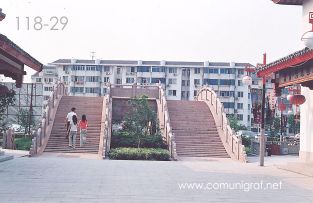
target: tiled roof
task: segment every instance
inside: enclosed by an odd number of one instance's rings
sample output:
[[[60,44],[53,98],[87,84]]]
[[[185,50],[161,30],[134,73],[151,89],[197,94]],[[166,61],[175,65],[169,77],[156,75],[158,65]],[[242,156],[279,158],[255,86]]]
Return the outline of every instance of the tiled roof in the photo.
[[[299,64],[308,60],[311,60],[313,57],[313,50],[308,48],[305,48],[301,50],[293,53],[287,56],[270,63],[265,65],[262,65],[256,68],[256,70],[258,73],[258,75],[262,74],[262,72],[268,71],[271,69],[275,69],[271,71],[274,72],[276,72],[282,69],[284,69],[294,65]]]
[[[4,35],[0,34],[0,41],[2,41],[8,44],[15,50],[21,54],[21,55],[29,60],[34,64],[36,64],[36,65],[41,67],[42,69],[42,64],[21,48],[12,41],[9,39]],[[29,66],[29,64],[25,64],[27,65]],[[33,67],[30,66],[32,69]]]
[[[310,51],[313,51],[307,48],[305,48],[301,50],[293,53],[294,54],[291,54],[282,58],[268,64],[262,65],[256,68],[256,70],[257,72],[262,71],[278,64],[282,63],[291,59],[297,57],[306,53]]]

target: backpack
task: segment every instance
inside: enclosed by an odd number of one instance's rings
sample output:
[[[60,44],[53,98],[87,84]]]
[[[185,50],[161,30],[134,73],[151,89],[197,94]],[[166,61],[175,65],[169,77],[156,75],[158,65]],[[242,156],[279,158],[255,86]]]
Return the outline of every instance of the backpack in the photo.
[[[72,118],[73,124],[76,125],[77,125],[78,120],[76,115],[73,115]]]

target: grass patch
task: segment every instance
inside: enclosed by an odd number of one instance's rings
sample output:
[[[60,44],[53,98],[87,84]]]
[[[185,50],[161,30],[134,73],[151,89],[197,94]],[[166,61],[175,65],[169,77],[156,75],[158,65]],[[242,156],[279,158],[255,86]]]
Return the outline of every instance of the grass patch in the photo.
[[[109,153],[109,157],[110,159],[123,160],[152,160],[167,161],[170,159],[170,155],[168,150],[157,148],[158,149],[150,148],[114,148],[116,149],[111,149]]]
[[[17,151],[18,150],[25,150],[29,151],[32,143],[32,139],[29,137],[24,138],[24,137],[22,138],[15,138],[15,143]]]

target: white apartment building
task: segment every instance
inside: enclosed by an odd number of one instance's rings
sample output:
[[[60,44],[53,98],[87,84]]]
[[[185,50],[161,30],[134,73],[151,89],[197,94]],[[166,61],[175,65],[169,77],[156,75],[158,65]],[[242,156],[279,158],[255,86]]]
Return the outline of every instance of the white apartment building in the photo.
[[[249,87],[242,84],[242,77],[245,75],[244,70],[246,66],[252,66],[248,63],[243,63],[209,62],[163,61],[111,60],[87,60],[65,59],[60,59],[43,68],[44,72],[33,76],[33,82],[40,82],[44,83],[44,90],[49,90],[50,86],[49,81],[63,81],[68,87],[69,95],[101,96],[106,94],[106,83],[109,82],[113,84],[132,84],[137,83],[138,85],[147,84],[156,84],[161,82],[166,90],[167,99],[172,100],[193,100],[198,90],[203,85],[207,85],[213,88],[220,97],[224,105],[227,114],[236,114],[241,124],[251,127],[251,97]],[[52,69],[55,70],[52,75]]]
[[[50,66],[50,65],[48,66],[43,66],[43,68],[42,72],[38,72],[31,76],[32,82],[35,83],[39,83],[43,84],[43,94],[44,100],[46,100],[50,97],[49,96],[53,90],[54,83],[55,84],[58,80],[58,75],[57,68],[54,66]]]

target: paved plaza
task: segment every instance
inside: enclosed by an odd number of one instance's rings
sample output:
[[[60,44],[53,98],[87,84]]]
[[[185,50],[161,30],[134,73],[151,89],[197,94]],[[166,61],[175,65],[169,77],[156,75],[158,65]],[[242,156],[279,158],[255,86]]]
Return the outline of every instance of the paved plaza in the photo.
[[[10,161],[0,163],[0,202],[110,202],[287,202],[313,202],[313,178],[279,169],[274,165],[284,163],[288,161],[296,161],[298,157],[274,157],[266,158],[266,167],[258,167],[257,158],[250,158],[251,163],[244,164],[225,159],[215,159],[211,158],[203,159],[185,159],[181,161],[162,162],[156,161],[125,161],[101,160],[86,157],[82,158],[70,156],[45,155],[37,158],[17,157]]]

